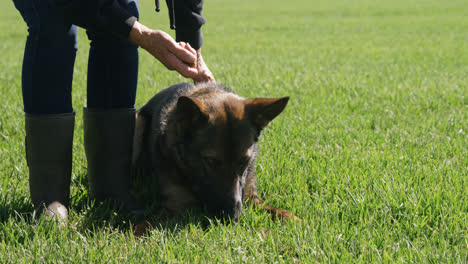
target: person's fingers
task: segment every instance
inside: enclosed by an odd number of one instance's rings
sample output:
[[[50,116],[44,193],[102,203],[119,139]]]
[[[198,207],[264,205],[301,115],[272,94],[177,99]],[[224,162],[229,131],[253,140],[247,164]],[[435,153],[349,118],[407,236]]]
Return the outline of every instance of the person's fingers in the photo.
[[[190,44],[185,42],[178,42],[179,46],[180,46],[185,49],[194,54],[196,54],[196,50],[192,48]]]
[[[198,75],[198,71],[196,67],[192,66],[189,65],[179,59],[175,54],[169,53],[167,58],[169,63],[171,66],[171,68],[165,66],[169,69],[173,68],[172,69],[177,71],[178,72],[183,76],[187,78],[194,78]]]
[[[168,48],[169,52],[173,53],[174,55],[187,64],[195,64],[197,59],[196,54],[195,52],[191,52],[185,48],[181,47],[180,44],[178,45],[170,45]]]
[[[186,43],[185,48],[186,49],[191,52],[191,53],[196,54],[196,50],[192,48],[190,44],[188,43]]]
[[[191,53],[195,54],[196,56],[196,50],[191,47],[189,43],[183,42],[178,42],[179,46],[185,49]]]

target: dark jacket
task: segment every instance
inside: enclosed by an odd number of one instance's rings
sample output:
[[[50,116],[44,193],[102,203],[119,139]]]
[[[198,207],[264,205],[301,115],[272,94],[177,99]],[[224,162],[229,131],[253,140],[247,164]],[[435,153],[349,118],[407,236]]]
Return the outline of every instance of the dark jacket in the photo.
[[[49,0],[53,8],[69,22],[76,25],[90,30],[111,32],[118,36],[126,39],[131,29],[137,18],[128,11],[121,7],[117,0]],[[171,29],[175,23],[176,35],[176,41],[181,41],[188,42],[195,49],[199,49],[203,43],[203,39],[201,31],[201,27],[207,20],[202,16],[203,0],[166,0],[171,20]]]

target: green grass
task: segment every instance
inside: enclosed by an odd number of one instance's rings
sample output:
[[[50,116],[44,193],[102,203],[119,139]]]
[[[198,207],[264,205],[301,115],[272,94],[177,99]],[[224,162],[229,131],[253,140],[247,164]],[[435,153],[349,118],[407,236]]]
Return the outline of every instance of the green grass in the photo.
[[[225,225],[214,222],[203,224],[200,217],[189,214],[166,226],[154,229],[145,238],[134,240],[128,220],[104,206],[93,207],[86,189],[86,165],[82,141],[82,107],[85,103],[85,84],[88,41],[82,29],[80,33],[80,46],[74,74],[74,107],[77,112],[74,148],[74,164],[71,189],[72,203],[70,221],[65,227],[30,219],[31,207],[28,188],[28,172],[24,157],[24,137],[20,74],[26,27],[11,1],[2,2],[0,10],[0,143],[0,262],[150,263],[155,262],[268,263],[359,262],[468,263],[468,6],[465,0],[406,0],[258,1],[212,0],[205,3],[206,16],[204,57],[218,81],[226,84],[245,97],[291,95],[291,100],[286,110],[264,133],[257,168],[259,191],[269,204],[289,210],[304,219],[303,223],[273,221],[261,211],[246,208],[237,225]],[[137,107],[142,106],[156,91],[184,79],[166,69],[141,49],[141,58]],[[154,12],[153,1],[141,1],[141,21],[151,27],[169,30],[166,6],[159,15]]]

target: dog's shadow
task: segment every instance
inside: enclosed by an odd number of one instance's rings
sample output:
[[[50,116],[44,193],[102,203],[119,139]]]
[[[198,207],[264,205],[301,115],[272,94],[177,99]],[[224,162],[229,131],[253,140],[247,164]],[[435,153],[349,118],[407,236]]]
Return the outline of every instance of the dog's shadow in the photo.
[[[213,219],[207,217],[207,211],[201,208],[188,210],[183,213],[175,215],[162,210],[159,206],[158,202],[159,196],[157,190],[157,182],[151,177],[132,176],[132,194],[136,199],[142,211],[137,214],[131,213],[126,211],[114,203],[107,201],[97,203],[88,197],[88,189],[87,174],[77,177],[81,181],[74,184],[77,186],[81,186],[79,190],[75,192],[71,208],[76,217],[80,218],[78,228],[78,232],[91,232],[93,234],[109,228],[123,232],[132,232],[137,238],[148,234],[153,230],[164,230],[168,232],[176,232],[189,225],[195,225],[205,229],[213,223]]]
[[[136,238],[146,235],[155,230],[165,231],[174,233],[190,225],[194,225],[199,227],[204,230],[218,220],[210,216],[206,209],[202,208],[194,208],[188,209],[183,212],[175,214],[160,208],[158,201],[160,200],[156,178],[151,176],[151,172],[146,169],[133,171],[133,192],[134,196],[140,203],[144,211],[144,218],[136,224],[133,231]],[[224,224],[228,223],[225,221],[220,221]]]

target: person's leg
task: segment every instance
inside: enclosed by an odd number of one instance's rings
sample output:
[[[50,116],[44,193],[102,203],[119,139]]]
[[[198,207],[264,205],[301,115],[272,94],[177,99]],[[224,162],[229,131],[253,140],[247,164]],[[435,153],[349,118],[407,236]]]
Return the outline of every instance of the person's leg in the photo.
[[[87,31],[88,36],[91,41],[88,68],[87,107],[84,108],[84,130],[85,148],[88,164],[88,174],[90,195],[99,201],[108,199],[121,202],[127,210],[135,211],[136,207],[130,194],[130,170],[135,117],[135,111],[134,107],[138,73],[138,53],[137,46],[127,40],[119,38],[109,33]],[[120,0],[120,4],[138,18],[138,3],[134,0]]]
[[[92,108],[134,108],[138,74],[138,64],[139,62],[137,46],[128,40],[120,38],[108,32],[103,32],[87,31],[88,38],[90,39],[90,47],[88,65],[87,94],[87,107]],[[137,0],[118,0],[125,9],[138,18],[139,13]]]
[[[29,34],[27,37],[25,51],[23,60],[22,79],[22,86],[24,107],[24,111],[29,114],[37,115],[69,113],[73,112],[71,92],[72,86],[73,70],[77,48],[77,27],[73,25],[65,23],[61,18],[56,16],[49,8],[47,1],[35,0],[15,0],[14,2],[27,24]]]
[[[68,217],[67,208],[69,201],[69,188],[71,172],[73,131],[74,127],[74,115],[71,96],[73,68],[77,49],[77,27],[65,23],[50,10],[46,1],[36,0],[15,0],[14,4],[27,24],[29,33],[27,37],[22,70],[22,87],[25,116],[26,142],[26,157],[29,169],[29,178],[31,197],[35,212],[41,213],[45,206],[47,216],[57,215],[61,219]]]

